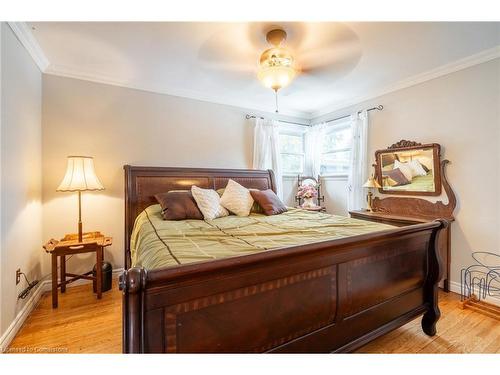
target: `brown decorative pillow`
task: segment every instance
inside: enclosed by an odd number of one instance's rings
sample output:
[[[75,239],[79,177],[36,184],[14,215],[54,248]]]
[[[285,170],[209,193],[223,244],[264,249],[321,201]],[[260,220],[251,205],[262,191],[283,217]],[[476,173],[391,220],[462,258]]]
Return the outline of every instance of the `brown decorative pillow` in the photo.
[[[395,186],[410,184],[410,182],[401,171],[399,168],[388,171],[383,171],[382,174],[383,176],[387,176],[397,183]]]
[[[261,191],[257,190],[249,190],[252,197],[259,205],[262,208],[265,215],[269,216],[283,213],[287,211],[287,209],[276,194],[270,189]]]
[[[155,197],[162,209],[162,215],[164,220],[181,220],[192,219],[203,220],[203,215],[199,209],[190,191],[179,191],[171,191],[164,193],[156,194]]]

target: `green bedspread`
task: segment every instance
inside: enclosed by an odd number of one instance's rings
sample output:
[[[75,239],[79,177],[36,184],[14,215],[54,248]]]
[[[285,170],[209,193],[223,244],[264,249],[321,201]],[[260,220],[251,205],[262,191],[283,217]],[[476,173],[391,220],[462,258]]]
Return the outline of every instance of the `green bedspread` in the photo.
[[[290,208],[288,212],[279,215],[269,216],[258,214],[252,214],[248,217],[230,216],[213,220],[197,220],[167,221],[162,219],[160,205],[154,205],[147,208],[137,217],[131,238],[131,247],[132,265],[152,269],[209,260],[250,254],[271,249],[335,239],[393,228],[392,226],[344,217]]]
[[[432,173],[429,173],[425,176],[417,176],[413,177],[412,182],[409,184],[397,186],[393,186],[386,190],[393,190],[412,191],[427,192],[431,192],[435,191],[434,182],[434,177]]]

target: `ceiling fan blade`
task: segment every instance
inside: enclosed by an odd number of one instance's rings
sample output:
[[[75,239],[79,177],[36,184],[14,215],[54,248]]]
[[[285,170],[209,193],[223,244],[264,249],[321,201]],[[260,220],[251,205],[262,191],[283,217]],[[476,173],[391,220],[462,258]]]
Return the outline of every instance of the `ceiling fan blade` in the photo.
[[[204,69],[210,70],[240,72],[256,72],[259,55],[259,51],[254,48],[246,36],[247,24],[232,24],[218,30],[209,37],[200,47],[198,51],[197,60]]]
[[[319,75],[329,71],[331,72],[335,71],[339,73],[344,73],[353,69],[359,61],[361,57],[361,52],[354,44],[345,48],[341,48],[333,47],[325,50],[309,51],[303,55],[300,56],[299,66],[300,71],[302,74],[306,73]]]
[[[244,63],[236,63],[228,61],[202,61],[202,68],[206,70],[215,71],[213,70],[219,71],[223,71],[235,73],[256,73],[257,69],[256,65],[252,64]]]
[[[322,82],[322,79],[310,74],[305,73],[299,75],[294,79],[290,85],[280,90],[280,95],[284,97],[292,96],[296,93],[301,92],[301,93],[306,92],[310,90],[315,87],[321,86]]]
[[[297,60],[301,71],[311,73],[322,68],[335,69],[337,65],[341,66],[346,65],[356,65],[360,58],[362,53],[361,44],[357,35],[347,26],[341,23],[317,23],[313,24],[308,24],[308,34],[301,48],[297,53]]]

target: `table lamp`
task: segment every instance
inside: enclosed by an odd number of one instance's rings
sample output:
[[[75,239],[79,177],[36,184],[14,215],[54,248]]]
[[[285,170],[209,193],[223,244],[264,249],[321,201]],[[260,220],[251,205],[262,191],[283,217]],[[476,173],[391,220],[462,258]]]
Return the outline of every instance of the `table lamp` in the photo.
[[[381,188],[380,184],[378,182],[374,177],[373,175],[364,183],[363,187],[368,189],[367,200],[367,209],[369,212],[373,212],[372,205],[373,198],[373,194],[371,190],[373,188]]]
[[[95,173],[93,161],[93,157],[79,156],[68,156],[68,159],[66,173],[62,181],[56,191],[60,192],[64,192],[68,191],[73,192],[78,191],[78,197],[79,209],[78,213],[79,217],[78,222],[78,242],[82,242],[83,236],[82,232],[81,209],[81,192],[86,191],[105,190]]]

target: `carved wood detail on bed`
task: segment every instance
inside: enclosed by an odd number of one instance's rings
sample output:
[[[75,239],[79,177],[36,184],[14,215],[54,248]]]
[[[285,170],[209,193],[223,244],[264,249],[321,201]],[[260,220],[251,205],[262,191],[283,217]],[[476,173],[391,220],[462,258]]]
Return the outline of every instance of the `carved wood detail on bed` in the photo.
[[[219,352],[263,352],[334,322],[336,310],[336,266],[331,266],[284,277],[192,300],[165,308],[166,353],[185,353],[218,351]],[[265,335],[258,329],[266,324],[272,325],[273,331]],[[249,305],[253,307],[252,314],[248,314]],[[294,327],[294,331],[290,332],[289,326]],[[245,341],[241,342],[241,337],[245,337]],[[299,308],[302,314],[297,313]]]

